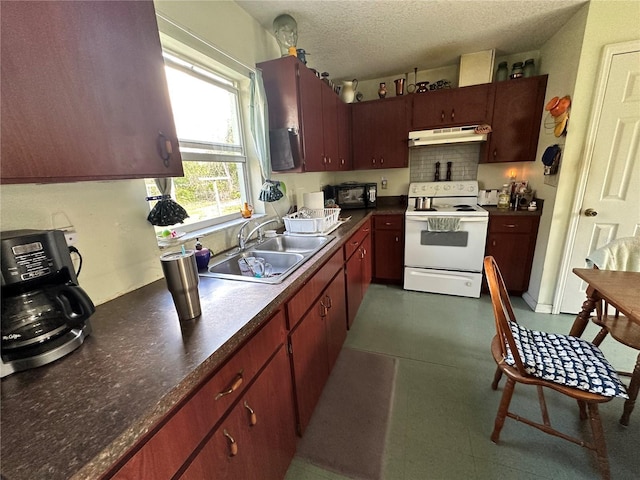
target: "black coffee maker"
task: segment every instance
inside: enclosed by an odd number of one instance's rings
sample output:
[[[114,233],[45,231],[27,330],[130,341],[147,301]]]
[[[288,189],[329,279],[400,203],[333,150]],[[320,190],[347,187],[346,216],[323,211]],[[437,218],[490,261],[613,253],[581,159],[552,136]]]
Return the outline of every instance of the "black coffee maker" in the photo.
[[[63,232],[58,230],[16,230],[0,232],[1,294],[1,378],[18,371],[36,367],[55,361],[79,347],[91,330],[88,320],[95,310],[94,304],[83,289],[79,287],[70,252]]]

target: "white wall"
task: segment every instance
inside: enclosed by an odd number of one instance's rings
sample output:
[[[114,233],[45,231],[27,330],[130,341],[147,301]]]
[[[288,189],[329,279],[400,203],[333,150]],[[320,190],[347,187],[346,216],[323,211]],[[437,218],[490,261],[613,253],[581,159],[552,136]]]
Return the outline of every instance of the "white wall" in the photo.
[[[587,4],[545,44],[541,51],[540,72],[549,75],[545,103],[555,96],[570,95],[573,99],[581,50],[589,8]],[[546,296],[549,289],[553,290],[555,283],[551,285],[542,285],[542,274],[548,250],[554,251],[553,246],[549,249],[549,233],[556,214],[556,197],[559,190],[556,186],[545,184],[542,161],[538,161],[528,167],[529,175],[535,183],[538,197],[544,199],[544,206],[540,223],[529,288],[527,295],[536,310],[551,312],[551,300]],[[579,135],[579,127],[574,123],[575,109],[572,109],[567,136],[557,138],[551,129],[544,127],[549,121],[548,113],[544,111],[536,159],[541,159],[546,147],[558,143],[563,150],[560,173],[552,178],[547,179],[552,183],[558,183],[560,175],[571,176],[571,166],[576,160],[571,147],[572,140]],[[576,114],[580,116],[580,108]],[[555,260],[559,265],[560,259]],[[569,144],[567,149],[565,143]]]

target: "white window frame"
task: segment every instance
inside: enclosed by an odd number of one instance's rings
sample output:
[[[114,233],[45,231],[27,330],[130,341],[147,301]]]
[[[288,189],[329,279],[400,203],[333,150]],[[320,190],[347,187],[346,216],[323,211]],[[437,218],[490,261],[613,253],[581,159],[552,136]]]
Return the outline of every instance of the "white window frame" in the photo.
[[[211,162],[238,163],[238,174],[241,178],[239,183],[241,202],[252,203],[250,186],[251,182],[248,165],[247,154],[247,147],[244,133],[245,127],[242,109],[242,94],[238,84],[239,79],[234,79],[218,71],[214,67],[197,62],[187,56],[163,47],[163,56],[165,60],[165,65],[178,69],[230,92],[236,96],[236,113],[238,121],[238,130],[237,135],[240,145],[237,147],[215,144],[219,152],[192,152],[187,149],[192,147],[201,148],[208,144],[189,140],[178,140],[183,163],[191,161],[206,161]],[[178,224],[172,228],[179,232],[189,233],[236,221],[242,218],[238,208],[238,212],[187,224]],[[172,177],[172,189],[171,196],[175,201],[175,183]],[[228,150],[229,154],[220,153],[219,150]],[[211,59],[211,64],[216,62]],[[238,77],[243,76],[239,72]]]

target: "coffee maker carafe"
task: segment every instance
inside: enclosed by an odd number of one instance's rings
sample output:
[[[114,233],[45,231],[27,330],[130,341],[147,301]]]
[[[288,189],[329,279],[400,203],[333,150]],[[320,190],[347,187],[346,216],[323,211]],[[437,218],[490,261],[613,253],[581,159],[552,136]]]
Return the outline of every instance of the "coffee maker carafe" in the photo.
[[[44,365],[60,358],[79,347],[91,330],[88,320],[96,308],[84,290],[79,285],[63,232],[56,230],[16,230],[1,232],[0,248],[1,260],[1,316],[2,352],[1,377],[15,372]]]

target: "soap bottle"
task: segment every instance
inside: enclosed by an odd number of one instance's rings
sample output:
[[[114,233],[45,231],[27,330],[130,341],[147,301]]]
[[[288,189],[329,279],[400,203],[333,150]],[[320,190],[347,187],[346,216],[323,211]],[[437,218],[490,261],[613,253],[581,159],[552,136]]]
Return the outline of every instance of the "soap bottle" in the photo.
[[[195,253],[196,263],[199,270],[206,270],[211,256],[210,250],[204,247],[200,242],[197,237],[195,247]]]
[[[501,191],[498,196],[497,208],[501,210],[508,210],[510,205],[510,193],[509,184],[504,184]]]

